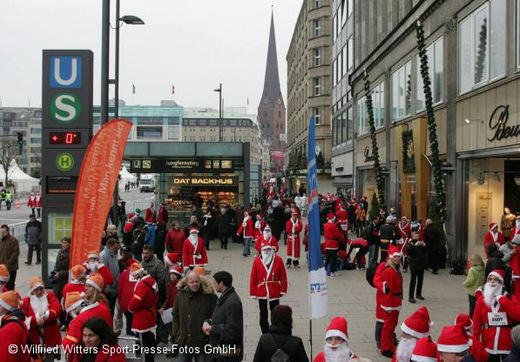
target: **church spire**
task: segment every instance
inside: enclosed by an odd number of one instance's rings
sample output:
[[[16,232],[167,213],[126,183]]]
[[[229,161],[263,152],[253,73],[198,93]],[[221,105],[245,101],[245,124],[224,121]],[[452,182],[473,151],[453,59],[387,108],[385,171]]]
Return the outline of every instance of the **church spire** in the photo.
[[[271,17],[270,31],[269,38],[268,49],[266,67],[265,75],[264,86],[262,97],[262,101],[268,101],[273,102],[277,100],[278,98],[282,99],[280,87],[280,83],[279,76],[277,55],[275,34],[274,21],[274,14],[272,10]]]

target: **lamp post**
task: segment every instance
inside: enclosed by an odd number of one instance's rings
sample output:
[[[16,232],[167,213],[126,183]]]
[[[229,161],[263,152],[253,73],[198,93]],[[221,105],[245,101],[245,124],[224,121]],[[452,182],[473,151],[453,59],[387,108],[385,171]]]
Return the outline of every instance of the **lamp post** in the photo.
[[[214,90],[214,91],[219,93],[219,143],[221,143],[223,138],[222,135],[222,83],[219,83],[219,88],[215,89]]]
[[[103,0],[102,7],[102,29],[101,70],[101,90],[100,113],[100,121],[101,125],[108,121],[108,108],[109,86],[109,39],[110,25],[109,21],[110,15],[110,0]]]

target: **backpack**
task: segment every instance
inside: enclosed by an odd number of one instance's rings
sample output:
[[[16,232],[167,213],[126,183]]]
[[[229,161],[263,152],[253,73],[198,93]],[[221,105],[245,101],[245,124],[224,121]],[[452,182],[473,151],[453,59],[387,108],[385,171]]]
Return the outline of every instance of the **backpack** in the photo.
[[[377,268],[379,265],[379,263],[369,263],[369,264],[366,270],[366,279],[370,286],[374,288],[375,288],[374,282],[374,278],[376,273]]]
[[[273,362],[289,362],[291,361],[290,357],[286,352],[279,348],[271,333],[270,335],[269,333],[270,338],[272,341],[276,349],[274,353],[271,356],[270,361]]]

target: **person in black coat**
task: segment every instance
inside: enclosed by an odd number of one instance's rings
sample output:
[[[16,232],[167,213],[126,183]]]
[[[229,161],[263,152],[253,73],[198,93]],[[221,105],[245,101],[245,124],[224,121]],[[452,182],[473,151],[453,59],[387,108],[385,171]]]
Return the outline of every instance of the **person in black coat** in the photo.
[[[280,237],[283,229],[284,229],[285,225],[284,221],[285,215],[284,209],[277,199],[276,205],[273,209],[272,217],[273,221],[272,226],[271,224],[272,230],[272,235],[279,241],[280,241]]]
[[[269,333],[262,335],[258,343],[253,362],[270,362],[273,354],[280,349],[289,356],[289,360],[293,362],[308,362],[309,360],[307,355],[301,338],[292,335],[292,309],[286,305],[278,305],[272,310],[271,317],[271,325],[269,329]]]
[[[513,344],[511,351],[508,356],[504,359],[504,362],[520,362],[520,325],[516,325],[518,326],[513,327],[511,331],[511,337]]]
[[[221,244],[221,248],[227,249],[228,241],[231,234],[231,215],[225,207],[220,210],[220,214],[217,219],[217,233]]]
[[[364,237],[367,241],[369,252],[369,263],[374,265],[378,263],[378,258],[380,243],[380,238],[379,234],[380,228],[380,221],[379,217],[374,217],[369,225],[365,230],[365,234]]]
[[[416,303],[415,296],[418,299],[423,300],[422,291],[423,279],[427,261],[426,256],[426,245],[424,241],[420,240],[419,233],[417,232],[412,232],[412,237],[407,246],[409,267],[411,274],[409,286],[409,303]]]
[[[386,219],[384,224],[380,228],[380,239],[381,261],[386,260],[389,246],[391,243],[395,244],[397,237],[396,235],[395,224],[397,220],[396,218],[390,215]]]
[[[441,236],[438,230],[433,224],[432,219],[428,219],[425,221],[424,236],[424,241],[426,244],[426,248],[428,264],[431,269],[433,274],[438,274],[438,269],[440,268],[441,256]]]
[[[214,361],[225,362],[238,362],[243,360],[243,310],[241,300],[232,285],[232,275],[225,271],[219,271],[213,275],[215,282],[215,289],[217,293],[222,293],[218,300],[211,319],[203,324],[203,330],[205,334],[209,336],[209,343],[214,347],[222,347],[223,353],[213,355]],[[229,350],[224,350],[224,348],[229,348]]]

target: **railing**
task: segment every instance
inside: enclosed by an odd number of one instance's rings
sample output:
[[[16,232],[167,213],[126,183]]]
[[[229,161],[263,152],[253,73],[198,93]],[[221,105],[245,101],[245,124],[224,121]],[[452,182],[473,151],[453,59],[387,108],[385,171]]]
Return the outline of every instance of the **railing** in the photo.
[[[10,234],[14,236],[20,243],[21,244],[25,244],[25,229],[27,222],[17,222],[19,223],[9,224],[10,230]]]

